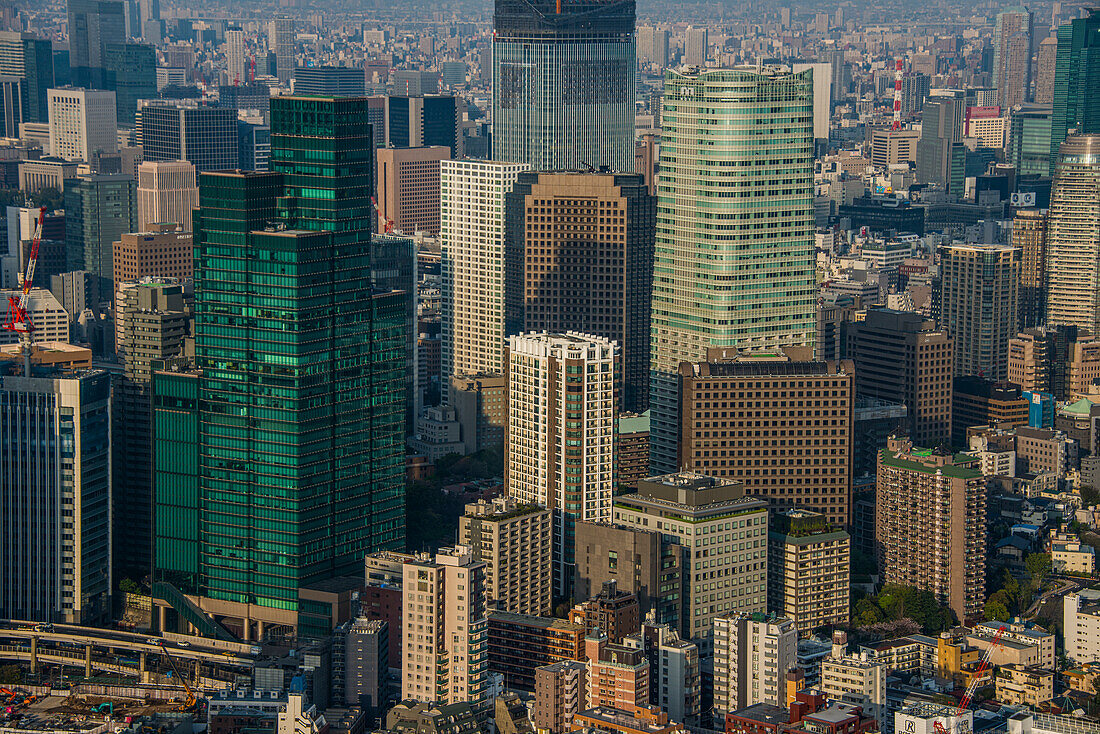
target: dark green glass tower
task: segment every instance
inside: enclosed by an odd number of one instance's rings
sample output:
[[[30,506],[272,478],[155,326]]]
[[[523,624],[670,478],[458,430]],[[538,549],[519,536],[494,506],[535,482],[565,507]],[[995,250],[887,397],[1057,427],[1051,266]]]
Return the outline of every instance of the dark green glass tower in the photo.
[[[1060,147],[1070,129],[1076,129],[1079,134],[1100,134],[1100,9],[1089,9],[1087,17],[1075,19],[1057,29],[1057,48],[1049,162],[1049,174],[1053,175]]]
[[[200,177],[200,204],[195,216],[195,354],[199,373],[198,430],[198,546],[193,587],[182,591],[216,600],[298,612],[300,588],[337,576],[360,574],[364,552],[404,547],[404,473],[403,426],[406,313],[402,293],[372,291],[370,279],[372,133],[366,119],[366,100],[290,97],[272,100],[271,173],[207,172]],[[157,560],[165,578],[187,579],[187,559],[168,569]]]

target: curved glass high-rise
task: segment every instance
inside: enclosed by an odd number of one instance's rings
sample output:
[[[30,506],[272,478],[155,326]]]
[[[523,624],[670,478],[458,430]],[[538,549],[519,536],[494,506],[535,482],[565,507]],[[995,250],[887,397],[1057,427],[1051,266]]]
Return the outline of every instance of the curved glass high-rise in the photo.
[[[633,139],[635,116],[635,0],[496,0],[493,51],[493,160],[524,163],[534,170],[574,170],[606,167],[614,171],[634,171]]]
[[[651,328],[651,472],[677,472],[678,414],[677,372],[681,361],[705,361],[708,348],[729,347],[755,350],[814,345],[816,326],[813,195],[813,71],[792,72],[784,68],[666,70],[662,117],[661,173],[658,192]]]

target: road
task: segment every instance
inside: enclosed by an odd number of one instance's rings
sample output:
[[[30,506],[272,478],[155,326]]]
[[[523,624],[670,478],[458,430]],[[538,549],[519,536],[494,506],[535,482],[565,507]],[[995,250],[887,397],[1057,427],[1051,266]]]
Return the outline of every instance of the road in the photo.
[[[1044,592],[1035,600],[1022,616],[1027,619],[1033,619],[1038,612],[1042,604],[1056,596],[1060,596],[1085,587],[1090,581],[1086,579],[1079,579],[1068,577],[1055,577],[1060,585],[1055,589]]]

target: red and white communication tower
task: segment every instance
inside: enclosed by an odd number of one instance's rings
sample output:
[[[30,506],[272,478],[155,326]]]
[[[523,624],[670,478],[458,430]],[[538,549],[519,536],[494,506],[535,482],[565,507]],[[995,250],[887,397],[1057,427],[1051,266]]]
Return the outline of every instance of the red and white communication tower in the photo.
[[[900,57],[896,62],[894,98],[893,105],[893,124],[892,129],[895,131],[900,130],[901,126],[902,88],[903,72],[904,61]]]

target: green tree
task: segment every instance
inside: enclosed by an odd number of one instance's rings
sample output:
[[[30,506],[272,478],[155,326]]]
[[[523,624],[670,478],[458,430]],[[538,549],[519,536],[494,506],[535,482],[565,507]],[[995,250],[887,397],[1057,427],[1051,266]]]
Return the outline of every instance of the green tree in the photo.
[[[1082,499],[1083,506],[1087,508],[1100,504],[1100,491],[1093,487],[1088,485],[1081,486],[1079,491]]]
[[[17,665],[0,666],[0,684],[21,684],[23,681],[23,676],[21,668]]]
[[[63,195],[58,189],[51,187],[47,187],[27,196],[28,204],[35,206],[44,207],[49,211],[64,208],[64,199]]]
[[[1009,611],[1003,602],[991,597],[986,603],[984,609],[986,620],[993,620],[1004,621],[1008,619],[1009,615]]]
[[[870,597],[866,597],[856,602],[851,613],[853,624],[858,627],[863,627],[885,621],[886,616],[881,608]]]
[[[133,580],[129,578],[123,578],[119,583],[119,590],[124,593],[135,594],[141,594],[141,587]]]
[[[1052,564],[1050,554],[1044,553],[1031,553],[1024,559],[1025,567],[1031,577],[1034,588],[1038,590],[1051,571]]]

